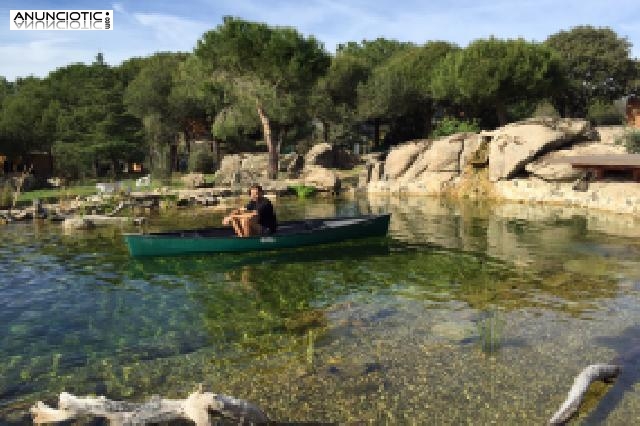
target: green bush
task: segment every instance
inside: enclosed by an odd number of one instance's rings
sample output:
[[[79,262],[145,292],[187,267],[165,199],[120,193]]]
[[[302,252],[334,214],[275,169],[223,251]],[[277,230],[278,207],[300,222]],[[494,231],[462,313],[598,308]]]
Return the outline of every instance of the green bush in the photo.
[[[587,118],[593,125],[619,125],[624,123],[625,118],[614,104],[600,100],[597,100],[589,105],[587,114]]]
[[[475,118],[471,121],[461,120],[454,117],[449,117],[447,116],[438,122],[432,131],[430,135],[431,138],[436,138],[464,132],[478,133],[480,130],[479,124]]]
[[[532,117],[545,117],[560,118],[560,114],[551,102],[547,100],[539,102],[536,106],[532,115]]]
[[[312,195],[316,192],[316,188],[310,186],[300,185],[296,185],[289,187],[292,188],[299,198],[306,198]]]
[[[189,158],[189,165],[188,163],[189,172],[196,173],[212,173],[214,170],[215,162],[213,153],[203,150],[199,150],[195,152],[192,152]]]
[[[616,143],[625,146],[629,153],[640,153],[640,130],[631,130],[624,133],[620,138],[616,140]]]

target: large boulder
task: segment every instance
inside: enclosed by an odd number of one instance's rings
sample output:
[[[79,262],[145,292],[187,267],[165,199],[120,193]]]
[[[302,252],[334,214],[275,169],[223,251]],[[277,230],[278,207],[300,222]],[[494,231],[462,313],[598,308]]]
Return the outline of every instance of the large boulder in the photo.
[[[315,166],[305,167],[302,178],[305,185],[309,186],[313,186],[321,190],[338,191],[340,188],[341,183],[335,171],[321,167]]]
[[[414,162],[405,173],[403,177],[407,179],[413,179],[419,176],[425,171],[434,172],[460,172],[460,156],[463,149],[463,143],[468,134],[460,133],[431,141],[427,149],[420,153]]]
[[[395,179],[403,175],[409,168],[420,154],[430,146],[430,142],[426,140],[420,140],[407,143],[394,147],[389,153],[384,164],[384,171],[388,179]]]
[[[587,138],[591,130],[588,122],[584,120],[560,119],[536,119],[510,124],[494,131],[482,134],[491,137],[489,149],[489,179],[493,182],[500,180],[509,179],[524,171],[525,166],[541,153],[567,146],[578,140]]]
[[[556,161],[562,157],[584,155],[595,155],[626,154],[626,149],[622,146],[609,143],[593,142],[585,142],[574,145],[569,148],[551,152],[546,154],[532,162],[526,165],[525,169],[530,173],[546,181],[572,181],[578,178],[583,172],[582,170],[573,168],[569,163],[559,163]]]

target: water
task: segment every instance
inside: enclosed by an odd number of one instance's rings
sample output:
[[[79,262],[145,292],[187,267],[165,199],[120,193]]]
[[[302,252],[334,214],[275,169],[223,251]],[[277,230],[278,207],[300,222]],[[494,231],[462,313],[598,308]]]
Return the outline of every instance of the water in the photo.
[[[622,354],[625,368],[616,385],[590,397],[588,423],[608,419],[609,424],[630,424],[640,418],[640,376],[634,353],[640,346],[640,228],[633,217],[562,208],[456,203],[427,198],[393,199],[383,198],[367,200],[312,201],[281,200],[276,204],[280,219],[374,212],[392,212],[390,237],[272,253],[223,254],[137,259],[129,258],[118,228],[66,234],[59,225],[13,224],[0,228],[0,418],[19,423],[29,406],[39,399],[54,404],[58,393],[103,394],[114,399],[142,400],[153,394],[182,399],[201,382],[209,390],[251,400],[277,420],[443,424],[539,424],[547,420],[563,401],[576,373],[590,363],[607,362]],[[212,225],[220,222],[221,213],[211,210],[152,218],[150,229]]]

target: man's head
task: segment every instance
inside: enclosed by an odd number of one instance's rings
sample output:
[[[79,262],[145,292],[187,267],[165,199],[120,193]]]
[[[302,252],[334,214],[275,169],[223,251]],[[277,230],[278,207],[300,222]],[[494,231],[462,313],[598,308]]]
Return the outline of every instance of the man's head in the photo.
[[[257,200],[262,198],[263,196],[263,190],[261,186],[257,184],[254,184],[250,187],[249,191],[250,199],[253,201],[257,201]]]

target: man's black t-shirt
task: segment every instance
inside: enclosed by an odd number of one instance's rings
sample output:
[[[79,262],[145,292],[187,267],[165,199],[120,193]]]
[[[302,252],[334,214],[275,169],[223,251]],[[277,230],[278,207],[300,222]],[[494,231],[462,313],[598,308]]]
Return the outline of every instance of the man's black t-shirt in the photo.
[[[277,222],[276,217],[272,203],[268,199],[264,197],[256,201],[251,201],[246,205],[246,209],[250,211],[257,211],[258,215],[258,223],[265,228],[268,228],[271,233],[276,232],[277,226]]]

